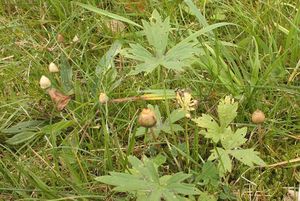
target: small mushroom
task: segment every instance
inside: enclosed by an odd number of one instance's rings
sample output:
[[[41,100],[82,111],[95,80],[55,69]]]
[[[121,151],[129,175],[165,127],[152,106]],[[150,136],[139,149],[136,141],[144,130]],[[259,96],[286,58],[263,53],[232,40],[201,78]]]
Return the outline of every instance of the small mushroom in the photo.
[[[264,123],[265,119],[265,115],[261,110],[257,109],[257,110],[253,112],[251,119],[253,123],[257,124],[261,124]]]
[[[148,108],[144,108],[140,114],[138,119],[138,123],[142,126],[146,128],[150,128],[156,125],[157,121],[155,114],[152,110]]]
[[[64,38],[62,34],[58,33],[60,34],[57,34],[57,42],[59,43],[63,43],[64,42]]]
[[[55,63],[51,62],[48,67],[49,71],[49,72],[54,73],[55,73],[59,72],[59,68],[58,67]]]
[[[51,82],[49,78],[43,75],[42,75],[40,79],[40,83],[39,81],[40,86],[42,89],[46,89],[50,87],[51,86]]]
[[[74,42],[75,43],[80,41],[79,37],[78,37],[76,34],[72,40],[72,42]]]
[[[106,93],[100,93],[99,98],[99,102],[102,104],[104,104],[108,102],[109,100],[109,98]]]

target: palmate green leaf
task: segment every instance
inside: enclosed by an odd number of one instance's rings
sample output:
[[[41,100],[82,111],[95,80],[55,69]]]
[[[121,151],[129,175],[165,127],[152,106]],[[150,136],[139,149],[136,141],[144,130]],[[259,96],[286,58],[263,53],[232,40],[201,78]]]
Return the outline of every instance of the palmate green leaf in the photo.
[[[172,183],[167,186],[168,191],[171,192],[175,192],[176,194],[189,195],[197,195],[201,192],[196,188],[195,188],[193,184],[177,183]]]
[[[237,129],[235,133],[231,132],[226,135],[222,137],[221,142],[223,147],[227,150],[228,150],[240,147],[243,144],[248,140],[245,137],[245,136],[247,132],[247,128],[245,127],[243,128]]]
[[[95,178],[98,181],[111,185],[115,186],[114,191],[135,193],[137,196],[137,200],[159,201],[162,199],[173,201],[171,200],[183,200],[183,196],[182,198],[181,195],[196,195],[201,192],[191,184],[181,183],[185,180],[191,176],[191,175],[180,172],[173,175],[166,175],[159,178],[158,169],[158,165],[152,160],[145,157],[141,160],[138,159],[134,156],[129,156],[127,160],[131,163],[132,167],[128,173],[124,173],[110,172],[110,175],[103,176]]]
[[[200,49],[201,48],[196,47],[197,43],[195,42],[187,42],[183,41],[185,42],[181,42],[176,45],[167,52],[161,64],[161,65],[166,67],[166,68],[178,71],[183,71],[183,67],[189,66],[192,62],[193,64],[193,60],[192,58],[199,53]]]
[[[114,190],[119,192],[136,191],[140,190],[141,191],[148,190],[152,188],[151,183],[148,182],[142,178],[134,175],[132,175],[125,173],[120,173],[112,172],[111,171],[110,176],[104,176],[96,177],[95,179],[103,183],[115,186],[117,186]]]
[[[166,180],[166,184],[169,185],[175,183],[181,182],[192,176],[191,174],[187,174],[180,172],[177,173],[171,176],[169,174],[168,180]]]
[[[237,115],[238,103],[234,102],[235,101],[228,96],[226,96],[225,99],[221,100],[219,104],[217,109],[221,127],[224,128],[225,128],[234,120]]]
[[[167,51],[168,37],[170,29],[170,20],[168,16],[164,21],[156,10],[154,10],[149,22],[143,21],[144,34],[145,34],[148,42],[151,47],[151,52],[147,49],[138,44],[130,44],[130,48],[127,48],[122,51],[122,54],[126,57],[135,60],[139,62],[135,67],[135,69],[130,72],[129,75],[135,75],[142,72],[149,73],[159,66],[162,66],[168,69],[178,71],[183,71],[183,68],[190,65],[194,61],[193,58],[195,55],[199,54],[200,50],[197,46],[197,42],[190,42],[194,39],[188,40],[184,40],[173,47]]]
[[[215,196],[211,195],[207,192],[201,192],[199,197],[198,200],[199,201],[217,201],[218,200]]]
[[[217,186],[219,181],[219,174],[216,166],[210,161],[208,161],[203,165],[200,177],[203,181],[204,185],[210,184],[214,186]]]
[[[257,165],[264,166],[266,165],[264,161],[258,156],[259,152],[255,151],[253,150],[255,149],[240,149],[236,150],[232,150],[228,151],[228,153],[238,160],[242,162],[242,163],[251,167],[255,164]]]
[[[141,62],[149,63],[156,59],[149,51],[139,44],[129,44],[130,48],[127,48],[122,50],[122,54],[128,58],[134,59],[138,61],[143,61]]]
[[[232,168],[232,164],[228,151],[218,147],[216,149],[212,150],[212,152],[208,159],[208,160],[212,161],[217,159],[219,160],[218,169],[219,167],[219,172],[221,176],[225,174],[227,172],[231,172]]]
[[[158,67],[160,63],[159,62],[156,57],[153,56],[149,51],[139,44],[130,44],[130,48],[123,49],[121,53],[126,57],[132,59],[142,62],[143,63],[140,63],[135,66],[135,70],[133,70],[128,74],[131,75],[135,75],[139,73],[144,72],[150,73],[151,72],[156,68]]]
[[[156,56],[159,58],[165,53],[167,47],[168,39],[168,35],[171,27],[170,26],[170,20],[168,16],[164,21],[163,21],[160,15],[157,11],[158,10],[154,10],[151,17],[149,22],[142,20],[144,31],[143,31],[147,38],[149,45],[150,45],[154,48]]]
[[[211,116],[206,114],[202,114],[202,116],[198,118],[192,120],[198,125],[198,126],[207,129],[205,130],[207,131],[203,130],[200,132],[207,138],[213,139],[211,140],[216,143],[220,140],[222,136],[222,132],[218,124]]]

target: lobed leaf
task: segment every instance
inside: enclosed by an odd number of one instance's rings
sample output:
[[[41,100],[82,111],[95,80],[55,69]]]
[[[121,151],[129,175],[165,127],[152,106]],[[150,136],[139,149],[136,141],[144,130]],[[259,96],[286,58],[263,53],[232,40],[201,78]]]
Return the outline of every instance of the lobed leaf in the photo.
[[[247,128],[245,127],[243,128],[237,129],[235,133],[234,133],[230,130],[232,132],[226,133],[228,134],[223,137],[222,136],[221,142],[223,147],[227,150],[228,150],[240,147],[243,144],[248,140],[245,137],[245,136],[247,132]]]
[[[201,133],[207,138],[210,138],[216,143],[220,140],[222,136],[222,132],[218,124],[211,116],[206,114],[202,114],[202,116],[198,118],[192,120],[198,125],[198,126],[206,129],[206,131],[202,131]]]
[[[216,149],[212,150],[212,154],[209,156],[208,160],[214,160],[218,159],[219,160],[219,164],[218,167],[221,174],[222,175],[227,172],[231,172],[232,168],[232,164],[228,151],[225,150],[221,148],[217,147]]]
[[[220,122],[221,127],[224,128],[226,127],[234,120],[237,115],[238,103],[232,101],[234,100],[229,97],[230,96],[226,96],[224,100],[221,100],[219,104],[217,109],[218,115]]]
[[[154,47],[155,52],[157,57],[161,57],[165,52],[167,47],[168,40],[168,36],[170,29],[170,18],[168,17],[163,21],[157,10],[154,10],[152,14],[150,22],[144,21],[145,20],[142,21],[144,29],[144,31],[143,31],[147,38],[149,44]]]
[[[251,167],[255,165],[254,164],[262,166],[264,166],[266,165],[264,161],[258,156],[259,152],[255,151],[253,150],[255,149],[243,149],[239,150],[230,150],[229,152],[233,157],[242,162],[242,163]]]

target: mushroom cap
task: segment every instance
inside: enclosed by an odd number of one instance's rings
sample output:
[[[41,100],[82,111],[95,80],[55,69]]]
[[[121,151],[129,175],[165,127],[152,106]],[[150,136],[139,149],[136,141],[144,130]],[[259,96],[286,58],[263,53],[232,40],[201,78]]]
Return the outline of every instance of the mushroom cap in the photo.
[[[253,112],[251,119],[253,123],[258,124],[264,123],[265,119],[265,115],[261,110],[257,109],[257,110]]]
[[[138,119],[138,123],[142,126],[148,128],[150,128],[156,125],[157,120],[155,114],[151,109],[145,108],[144,108],[140,114]]]

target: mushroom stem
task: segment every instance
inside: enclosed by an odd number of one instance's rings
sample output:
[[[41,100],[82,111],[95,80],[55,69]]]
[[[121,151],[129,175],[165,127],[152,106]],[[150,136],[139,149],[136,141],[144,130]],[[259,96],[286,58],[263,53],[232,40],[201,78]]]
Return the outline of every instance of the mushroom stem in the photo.
[[[262,152],[263,144],[264,131],[261,124],[259,124],[257,125],[258,133],[258,139],[260,147],[260,149]]]
[[[150,130],[150,132],[154,141],[157,142],[157,137],[155,135],[153,127],[151,127]]]

